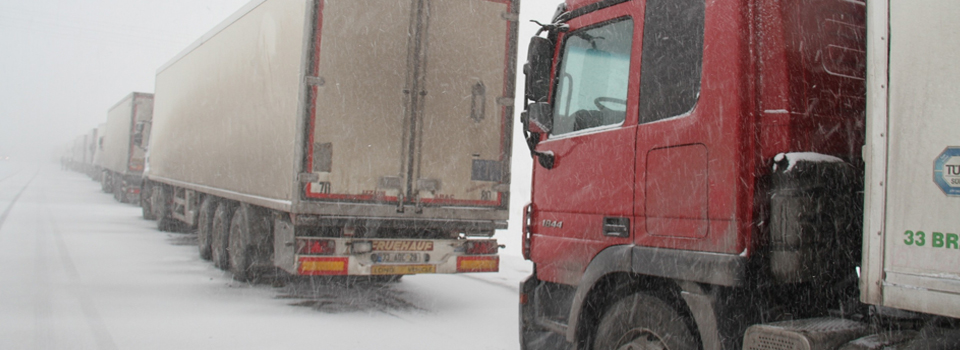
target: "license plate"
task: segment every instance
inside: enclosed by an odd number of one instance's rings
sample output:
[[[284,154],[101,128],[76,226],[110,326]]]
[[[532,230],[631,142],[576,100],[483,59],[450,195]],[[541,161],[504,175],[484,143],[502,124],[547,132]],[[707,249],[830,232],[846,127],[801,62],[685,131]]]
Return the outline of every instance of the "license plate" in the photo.
[[[423,255],[418,253],[376,253],[370,255],[372,263],[419,263],[423,262]]]
[[[371,269],[371,274],[376,275],[398,275],[415,274],[436,273],[436,266],[426,264],[424,265],[374,265]]]

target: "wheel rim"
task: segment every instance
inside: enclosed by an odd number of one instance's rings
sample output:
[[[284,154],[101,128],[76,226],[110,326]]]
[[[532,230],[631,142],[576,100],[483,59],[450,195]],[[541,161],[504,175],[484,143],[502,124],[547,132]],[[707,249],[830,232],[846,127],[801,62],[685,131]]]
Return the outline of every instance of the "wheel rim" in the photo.
[[[669,349],[663,341],[661,337],[654,332],[648,329],[633,329],[625,334],[618,343],[617,350],[665,350]]]

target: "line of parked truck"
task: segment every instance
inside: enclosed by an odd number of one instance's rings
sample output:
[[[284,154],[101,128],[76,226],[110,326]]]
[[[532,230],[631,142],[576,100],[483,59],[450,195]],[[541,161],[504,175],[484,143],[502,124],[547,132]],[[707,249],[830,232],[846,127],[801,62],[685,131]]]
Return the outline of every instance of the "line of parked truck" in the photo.
[[[519,0],[254,0],[158,70],[155,95],[133,93],[109,110],[107,122],[76,139],[63,164],[89,174],[120,200],[142,205],[144,218],[157,220],[160,230],[196,229],[200,256],[246,281],[271,268],[297,275],[403,276],[407,274],[499,271],[499,244],[492,233],[507,227],[514,105],[523,107],[521,124],[534,165],[531,204],[524,209],[522,247],[535,272],[520,285],[520,344],[524,349],[955,349],[960,343],[960,259],[956,226],[960,211],[960,125],[954,115],[960,71],[951,64],[960,47],[943,38],[957,32],[958,7],[947,0],[930,0],[921,6],[902,1],[821,0],[813,1],[567,0],[529,45],[523,101],[514,101]]]
[[[157,220],[159,230],[197,230],[200,255],[242,280],[252,279],[269,269],[278,268],[295,275],[350,275],[395,277],[415,273],[498,272],[500,244],[492,237],[496,229],[505,229],[508,214],[518,13],[517,0],[476,1],[371,1],[274,1],[254,0],[157,70],[155,95],[134,92],[108,111],[107,122],[77,139],[64,165],[98,179],[118,200],[142,205],[144,218]]]

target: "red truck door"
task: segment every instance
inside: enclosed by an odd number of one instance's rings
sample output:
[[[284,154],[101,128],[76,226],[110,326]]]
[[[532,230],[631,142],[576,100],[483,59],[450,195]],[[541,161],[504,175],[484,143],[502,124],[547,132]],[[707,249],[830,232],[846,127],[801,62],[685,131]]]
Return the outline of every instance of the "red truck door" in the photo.
[[[752,185],[738,184],[738,169],[752,159],[751,154],[739,148],[747,125],[744,117],[740,77],[744,75],[736,37],[725,33],[736,32],[740,15],[721,6],[707,6],[703,0],[663,1],[646,1],[641,64],[637,140],[636,181],[634,242],[640,246],[716,252],[737,253],[736,198],[737,190],[752,189]],[[719,23],[724,23],[734,29],[725,28]]]
[[[555,166],[549,170],[539,167],[535,170],[533,198],[537,212],[538,237],[531,259],[538,263],[538,274],[541,279],[558,282],[575,283],[592,257],[606,246],[629,242],[629,226],[634,213],[634,163],[636,147],[636,110],[639,85],[635,77],[639,69],[638,60],[639,48],[636,42],[642,19],[641,8],[632,4],[619,4],[568,21],[571,30],[559,36],[559,56],[553,93],[553,129],[536,150],[543,152],[552,152],[556,158]]]

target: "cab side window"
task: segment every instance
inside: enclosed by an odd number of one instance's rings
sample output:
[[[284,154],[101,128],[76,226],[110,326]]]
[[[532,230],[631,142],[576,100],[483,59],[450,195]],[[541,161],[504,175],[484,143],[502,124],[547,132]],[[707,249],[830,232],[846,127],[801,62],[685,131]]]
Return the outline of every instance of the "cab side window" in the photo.
[[[699,96],[701,84],[704,32],[705,4],[704,0],[648,0],[646,3],[641,64],[639,115],[639,124],[652,122],[685,114],[691,112],[695,106]]]
[[[625,117],[626,103],[631,50],[633,37],[633,19],[622,18],[592,27],[577,30],[566,35],[558,72],[554,98],[553,123],[552,135],[560,135],[603,126],[623,124]]]

